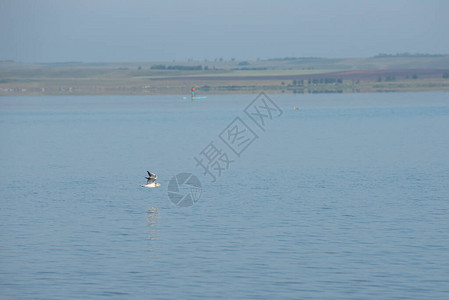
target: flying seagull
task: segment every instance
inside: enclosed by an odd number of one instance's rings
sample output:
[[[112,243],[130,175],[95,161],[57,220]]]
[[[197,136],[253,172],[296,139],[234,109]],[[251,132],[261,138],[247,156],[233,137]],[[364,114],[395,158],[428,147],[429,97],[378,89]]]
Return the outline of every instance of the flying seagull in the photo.
[[[147,184],[145,185],[141,185],[141,187],[153,188],[156,187],[160,186],[160,184],[155,182],[155,181],[157,178],[156,174],[152,173],[148,171],[147,170],[148,176],[149,177],[145,177],[147,180]]]

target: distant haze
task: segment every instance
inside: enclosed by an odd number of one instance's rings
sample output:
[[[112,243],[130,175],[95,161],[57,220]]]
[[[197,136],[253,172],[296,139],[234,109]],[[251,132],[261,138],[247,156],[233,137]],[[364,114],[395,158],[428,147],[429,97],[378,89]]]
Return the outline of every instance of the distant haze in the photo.
[[[449,54],[449,0],[419,1],[376,0],[372,1],[342,0],[301,1],[281,0],[277,1],[235,0],[222,1],[200,0],[166,0],[162,1],[142,0],[64,0],[0,0],[0,60],[11,60],[28,62],[99,61],[132,61],[213,60],[217,58],[241,60],[245,59],[316,56],[321,57],[360,57],[373,56],[379,53],[396,53],[400,52],[442,54]]]

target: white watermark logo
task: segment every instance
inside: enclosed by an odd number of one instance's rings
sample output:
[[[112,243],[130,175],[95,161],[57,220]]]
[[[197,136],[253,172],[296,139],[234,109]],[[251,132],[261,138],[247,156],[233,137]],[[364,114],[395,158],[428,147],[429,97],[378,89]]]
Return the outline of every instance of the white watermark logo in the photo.
[[[208,178],[214,183],[226,172],[230,169],[231,164],[237,161],[242,155],[259,137],[257,131],[263,134],[269,124],[272,120],[281,116],[284,111],[264,93],[262,92],[243,110],[243,114],[236,116],[218,135],[218,139],[213,139],[193,158],[195,162],[195,167],[200,168],[203,176]],[[200,181],[196,176],[191,173],[181,173],[171,178],[168,188],[168,194],[170,199],[175,205],[182,206],[191,206],[199,200],[202,191]],[[182,185],[187,185],[187,189],[181,190]]]
[[[170,199],[175,205],[183,207],[191,206],[199,200],[201,196],[202,190],[201,183],[197,177],[191,173],[180,173],[174,176],[173,176],[168,185],[168,195]]]

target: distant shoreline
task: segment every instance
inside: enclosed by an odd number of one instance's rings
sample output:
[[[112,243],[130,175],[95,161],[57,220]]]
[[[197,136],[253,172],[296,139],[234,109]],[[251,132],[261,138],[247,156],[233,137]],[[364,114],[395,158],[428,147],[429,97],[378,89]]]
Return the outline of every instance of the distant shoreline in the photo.
[[[204,62],[112,63],[82,63],[30,64],[11,62],[0,62],[0,96],[75,95],[164,95],[168,94],[188,96],[193,86],[200,95],[215,94],[249,94],[264,91],[270,93],[353,93],[386,92],[443,91],[449,90],[449,56],[397,57],[393,56],[370,58],[336,59],[307,58],[254,61]]]

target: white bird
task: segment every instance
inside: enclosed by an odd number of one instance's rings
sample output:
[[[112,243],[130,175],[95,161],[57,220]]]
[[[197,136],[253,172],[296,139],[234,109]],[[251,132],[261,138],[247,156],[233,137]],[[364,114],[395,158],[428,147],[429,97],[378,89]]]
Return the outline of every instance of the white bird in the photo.
[[[156,187],[160,186],[160,184],[155,182],[155,181],[157,178],[157,176],[155,174],[148,171],[147,172],[149,177],[145,177],[147,180],[147,184],[145,185],[141,185],[141,187],[153,188]]]

